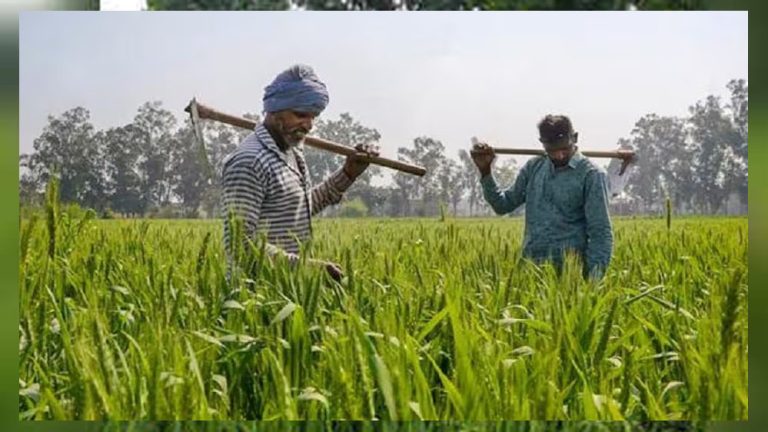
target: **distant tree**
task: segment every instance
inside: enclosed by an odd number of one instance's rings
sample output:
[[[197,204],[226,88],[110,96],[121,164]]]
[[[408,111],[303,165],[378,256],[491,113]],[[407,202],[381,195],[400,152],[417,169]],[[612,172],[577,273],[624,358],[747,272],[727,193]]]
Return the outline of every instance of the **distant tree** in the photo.
[[[506,157],[500,160],[497,160],[496,165],[493,171],[493,174],[502,190],[505,190],[513,186],[519,171],[517,161],[515,158]],[[481,202],[488,213],[492,213],[492,210],[483,198]],[[520,214],[524,206],[522,206],[515,210],[514,214]]]
[[[296,0],[291,4],[302,8],[320,10],[472,10],[476,9],[483,10],[626,10],[630,9],[643,10],[691,10],[700,9],[705,6],[705,2],[701,0],[573,0]]]
[[[514,158],[505,158],[496,162],[496,166],[493,174],[500,186],[505,189],[510,187],[513,185],[517,175],[518,170],[517,165],[517,160]]]
[[[626,10],[630,9],[645,10],[693,10],[703,8],[704,2],[700,0],[591,0],[297,0],[295,5],[309,9],[326,10],[469,10],[477,9],[482,10]]]
[[[141,181],[137,170],[140,150],[138,143],[141,132],[131,124],[123,127],[111,128],[101,135],[105,152],[106,176],[105,180],[107,187],[110,208],[115,211],[130,215],[139,215],[145,212],[147,204],[142,198],[141,189]]]
[[[205,166],[211,162],[202,159],[199,147],[194,135],[194,131],[190,121],[186,120],[183,126],[176,131],[170,142],[172,164],[169,169],[173,194],[180,200],[184,217],[197,217],[199,209],[211,180],[208,176],[208,168]],[[208,148],[215,146],[209,143]]]
[[[655,114],[648,114],[639,119],[632,132],[632,147],[637,151],[638,161],[627,173],[628,178],[626,192],[638,198],[646,209],[660,209],[668,195],[678,209],[691,201],[693,184],[692,163],[694,159],[693,147],[688,143],[685,120],[674,117],[661,117]]]
[[[462,149],[459,152],[459,156],[461,171],[461,181],[463,188],[467,191],[470,216],[473,216],[476,205],[481,202],[482,196],[481,197],[480,177],[477,169],[468,151]]]
[[[320,119],[314,127],[313,134],[318,137],[352,147],[359,144],[377,144],[381,137],[377,130],[363,125],[352,117],[349,113],[342,113],[337,120],[330,120]],[[319,184],[343,165],[345,157],[326,151],[313,148],[305,145],[304,152],[310,177],[313,184]],[[345,199],[351,200],[357,198],[362,200],[367,209],[373,209],[381,206],[381,191],[372,185],[372,180],[381,173],[381,168],[376,165],[370,165],[366,170],[355,182],[345,194]]]
[[[172,164],[172,140],[177,121],[173,114],[162,107],[162,103],[158,101],[144,103],[139,109],[132,124],[137,132],[137,140],[140,150],[138,165],[138,171],[141,182],[142,199],[146,201],[149,206],[161,206],[170,204],[172,189],[170,168]]]
[[[284,10],[289,8],[291,4],[288,0],[148,0],[147,5],[150,10]]]
[[[737,192],[741,200],[742,206],[746,206],[748,199],[748,168],[747,164],[748,156],[748,85],[745,79],[732,79],[727,86],[731,93],[729,105],[727,105],[736,135],[731,142],[732,145],[731,150],[733,156],[729,161],[729,170],[731,174],[729,181],[730,188]]]
[[[397,197],[397,201],[405,204],[409,214],[412,209],[416,210],[414,214],[418,216],[437,215],[440,191],[439,174],[439,168],[446,163],[445,148],[440,141],[427,137],[419,137],[414,140],[414,146],[410,148],[402,147],[398,148],[398,157],[407,162],[422,166],[426,169],[426,174],[422,177],[416,177],[412,175],[400,172],[396,173],[394,177],[396,186],[400,189],[401,196]],[[419,203],[418,207],[414,209],[411,203],[415,201]]]
[[[104,208],[106,199],[105,194],[103,156],[94,128],[90,121],[90,112],[82,107],[76,107],[65,112],[59,117],[48,116],[48,123],[39,137],[35,139],[33,144],[34,152],[30,155],[21,157],[20,165],[28,171],[23,179],[26,189],[44,187],[54,175],[60,179],[59,191],[62,202],[78,203],[96,209]]]
[[[19,181],[19,201],[21,206],[33,206],[40,205],[44,196],[42,192],[44,185],[40,184],[40,180],[28,171],[26,172],[22,172]],[[28,154],[20,154],[20,168],[25,169],[30,166],[30,159],[32,155]]]
[[[703,101],[699,101],[693,106],[689,108],[691,115],[689,119],[693,149],[693,163],[696,174],[697,184],[694,196],[699,204],[704,204],[706,213],[717,213],[725,202],[729,193],[728,186],[728,178],[734,174],[725,170],[733,167],[730,160],[730,151],[734,146],[733,141],[737,135],[731,122],[726,116],[718,97],[710,95]]]
[[[439,187],[439,203],[451,206],[454,217],[457,213],[457,208],[465,193],[465,188],[462,179],[462,174],[460,165],[452,159],[446,158],[436,174]]]
[[[746,211],[748,195],[747,144],[748,89],[746,81],[733,79],[726,85],[731,92],[730,102],[723,107],[718,97],[710,96],[689,107],[689,118],[661,117],[655,114],[646,115],[636,123],[631,140],[619,139],[619,147],[634,147],[638,154],[638,161],[627,173],[627,186],[619,207],[625,210],[629,204],[634,211],[644,212],[651,210],[660,211],[664,198],[670,196],[676,212],[716,213],[724,210],[730,194],[737,193],[742,203],[742,211]],[[619,163],[618,159],[610,163],[609,169],[616,169]]]

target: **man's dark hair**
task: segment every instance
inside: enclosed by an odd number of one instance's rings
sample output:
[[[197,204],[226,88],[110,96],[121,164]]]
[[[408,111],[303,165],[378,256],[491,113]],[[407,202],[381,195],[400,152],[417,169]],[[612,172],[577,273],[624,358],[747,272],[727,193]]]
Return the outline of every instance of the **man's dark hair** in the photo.
[[[550,115],[545,116],[538,124],[538,127],[541,141],[546,144],[559,144],[572,135],[574,132],[570,119],[566,116],[562,115]]]

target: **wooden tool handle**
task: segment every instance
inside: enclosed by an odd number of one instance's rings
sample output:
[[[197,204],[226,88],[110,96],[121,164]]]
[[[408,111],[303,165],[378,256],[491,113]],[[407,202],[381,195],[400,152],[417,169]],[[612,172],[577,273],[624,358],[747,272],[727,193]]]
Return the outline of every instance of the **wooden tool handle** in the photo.
[[[624,160],[634,157],[635,152],[631,150],[603,151],[593,151],[588,150],[580,152],[585,156],[600,158],[616,158]],[[544,155],[547,153],[542,149],[524,149],[502,148],[498,148],[494,147],[493,149],[496,154],[515,155]]]
[[[224,113],[193,100],[184,110],[190,113],[192,104],[196,104],[199,117],[213,120],[243,128],[254,130],[257,124],[255,121]],[[426,173],[426,169],[420,166],[379,156],[371,157],[361,157],[361,159],[367,162],[415,175],[422,176]],[[346,156],[352,155],[359,152],[355,149],[348,146],[319,138],[310,136],[304,136],[304,142],[308,145],[320,149]]]

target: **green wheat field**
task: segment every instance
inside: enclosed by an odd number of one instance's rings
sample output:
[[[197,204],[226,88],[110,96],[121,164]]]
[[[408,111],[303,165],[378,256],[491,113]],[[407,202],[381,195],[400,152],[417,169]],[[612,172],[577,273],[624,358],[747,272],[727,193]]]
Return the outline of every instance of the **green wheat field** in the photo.
[[[521,259],[522,219],[322,219],[314,222],[314,239],[306,254],[340,263],[346,272],[342,283],[332,282],[323,272],[304,265],[293,272],[284,261],[269,262],[259,244],[239,252],[238,261],[249,272],[235,273],[228,282],[221,221],[97,220],[92,213],[50,202],[44,210],[23,212],[20,247],[19,416],[21,420],[192,420],[422,420],[744,420],[748,418],[748,223],[746,218],[671,218],[614,218],[614,258],[603,282],[583,281],[579,263],[571,258],[560,276],[549,265],[538,267]]]

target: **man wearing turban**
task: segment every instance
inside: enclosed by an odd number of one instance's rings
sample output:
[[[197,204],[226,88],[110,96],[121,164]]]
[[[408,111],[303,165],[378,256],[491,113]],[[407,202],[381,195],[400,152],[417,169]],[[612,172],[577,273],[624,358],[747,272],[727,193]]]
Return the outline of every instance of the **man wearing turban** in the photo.
[[[543,145],[547,155],[532,158],[524,165],[512,186],[505,190],[500,189],[491,172],[491,165],[495,157],[493,148],[483,143],[474,143],[472,157],[480,172],[484,197],[498,215],[509,213],[525,203],[525,229],[522,255],[536,262],[550,261],[561,271],[566,253],[570,251],[583,258],[583,276],[601,279],[611,259],[613,239],[608,208],[608,190],[605,170],[582,155],[577,148],[578,133],[574,131],[570,119],[562,115],[548,115],[538,123],[540,141]]]
[[[263,99],[265,118],[224,161],[222,173],[223,207],[225,212],[224,241],[229,263],[240,246],[248,247],[248,241],[243,245],[234,244],[233,239],[236,220],[242,221],[243,238],[256,244],[258,235],[266,236],[266,251],[271,257],[284,256],[294,265],[298,264],[301,244],[310,238],[312,231],[311,218],[329,205],[338,203],[347,189],[368,166],[362,156],[378,156],[378,147],[362,143],[356,146],[358,153],[347,157],[344,165],[320,184],[311,187],[301,143],[312,128],[314,119],[325,109],[329,101],[328,91],[310,66],[298,64],[291,67],[279,74],[265,89]],[[317,259],[307,259],[308,264],[322,267],[337,281],[343,276],[341,269],[336,263]]]

